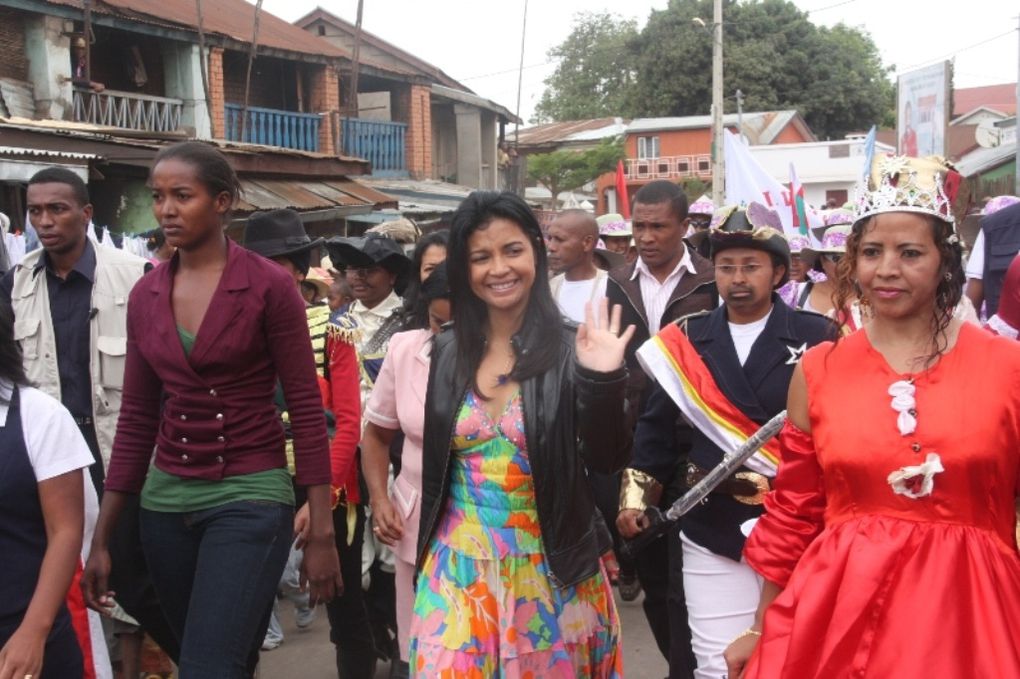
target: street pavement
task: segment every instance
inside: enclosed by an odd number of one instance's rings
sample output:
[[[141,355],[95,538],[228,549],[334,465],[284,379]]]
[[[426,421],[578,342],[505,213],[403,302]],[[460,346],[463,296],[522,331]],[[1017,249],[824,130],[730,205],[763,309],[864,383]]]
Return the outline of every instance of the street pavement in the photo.
[[[294,622],[293,609],[285,602],[281,602],[281,615],[285,641],[279,648],[263,653],[259,668],[259,679],[335,679],[336,675],[334,650],[328,639],[329,627],[325,612],[321,607],[315,622],[305,630],[298,630]],[[622,602],[617,595],[623,638],[625,676],[634,679],[661,679],[667,675],[667,666],[655,643],[644,617],[641,607],[641,596],[635,602]],[[388,679],[389,664],[382,664],[377,668],[376,679]]]

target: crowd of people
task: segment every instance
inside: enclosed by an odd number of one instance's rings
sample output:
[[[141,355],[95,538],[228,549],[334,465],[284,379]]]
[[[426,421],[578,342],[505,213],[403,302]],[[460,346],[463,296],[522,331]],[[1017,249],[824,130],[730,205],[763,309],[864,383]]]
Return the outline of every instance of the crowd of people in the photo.
[[[42,170],[28,182],[26,205],[40,244],[0,278],[0,655],[0,679],[100,678],[138,676],[141,639],[152,638],[185,679],[255,677],[261,653],[284,643],[279,617],[288,601],[299,627],[309,627],[323,604],[340,679],[370,679],[385,660],[393,677],[623,677],[625,644],[615,600],[637,598],[672,678],[1020,677],[1020,574],[1015,513],[1020,471],[1020,198],[998,197],[984,207],[983,229],[965,268],[954,169],[937,159],[877,156],[850,206],[829,211],[816,233],[785,233],[777,213],[764,205],[716,206],[667,181],[650,181],[634,194],[631,219],[566,209],[543,230],[527,203],[512,193],[475,191],[460,204],[447,229],[423,235],[410,253],[384,234],[312,240],[291,209],[253,213],[238,244],[224,230],[242,189],[228,161],[210,145],[188,141],[161,149],[148,175],[159,230],[148,235],[151,259],[102,246],[88,232],[92,209],[84,181],[59,167]],[[708,477],[717,478],[685,515],[637,550],[633,541],[656,528],[662,512]],[[754,450],[742,450],[760,427],[785,412],[783,431]]]

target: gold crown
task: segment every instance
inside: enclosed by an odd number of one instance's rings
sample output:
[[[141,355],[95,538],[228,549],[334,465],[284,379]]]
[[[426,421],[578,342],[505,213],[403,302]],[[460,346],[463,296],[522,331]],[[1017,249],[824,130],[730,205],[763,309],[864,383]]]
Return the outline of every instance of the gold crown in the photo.
[[[954,203],[963,179],[948,162],[937,156],[918,158],[902,156],[886,155],[875,157],[868,176],[856,185],[854,204],[854,222],[885,212],[913,212],[931,215],[954,225]]]

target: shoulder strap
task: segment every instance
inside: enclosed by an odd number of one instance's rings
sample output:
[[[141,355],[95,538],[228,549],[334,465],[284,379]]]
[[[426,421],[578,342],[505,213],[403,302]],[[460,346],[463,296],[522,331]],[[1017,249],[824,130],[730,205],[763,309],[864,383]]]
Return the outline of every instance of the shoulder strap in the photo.
[[[386,319],[377,331],[367,342],[362,349],[361,353],[365,356],[371,356],[377,353],[393,334],[399,330],[403,323],[403,316],[398,308]]]
[[[807,301],[814,284],[814,281],[809,279],[805,284],[803,289],[800,294],[797,301],[796,306],[799,309],[803,308]]]

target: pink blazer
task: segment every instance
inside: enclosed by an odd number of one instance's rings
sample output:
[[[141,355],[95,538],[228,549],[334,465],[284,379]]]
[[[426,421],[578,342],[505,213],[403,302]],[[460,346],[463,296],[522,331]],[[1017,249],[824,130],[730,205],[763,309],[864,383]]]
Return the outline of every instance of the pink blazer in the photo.
[[[390,490],[391,500],[404,521],[403,537],[394,550],[398,558],[411,565],[415,562],[420,513],[420,498],[422,479],[422,453],[425,399],[430,362],[431,334],[428,329],[400,332],[392,336],[383,364],[368,401],[364,415],[367,420],[380,427],[403,431],[405,438],[401,455],[401,470]]]

